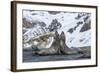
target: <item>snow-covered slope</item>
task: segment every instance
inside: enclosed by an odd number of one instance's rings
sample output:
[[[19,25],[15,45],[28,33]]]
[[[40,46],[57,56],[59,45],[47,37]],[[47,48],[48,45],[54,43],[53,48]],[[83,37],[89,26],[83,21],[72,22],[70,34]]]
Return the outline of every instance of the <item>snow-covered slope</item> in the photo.
[[[56,12],[50,11],[52,12],[48,11],[50,12],[46,11],[36,11],[28,10],[24,10],[23,13],[23,19],[25,19],[25,22],[28,22],[26,23],[22,22],[24,23],[23,26],[24,29],[22,30],[26,30],[23,34],[24,40],[25,38],[24,42],[30,40],[30,39],[39,35],[44,34],[50,32],[52,32],[56,30],[59,32],[59,35],[63,30],[66,36],[66,44],[70,47],[76,47],[91,46],[91,32],[90,28],[91,24],[90,25],[91,20],[90,22],[91,18],[91,14],[90,13],[74,12]],[[26,27],[29,26],[30,26],[31,24],[31,27]]]

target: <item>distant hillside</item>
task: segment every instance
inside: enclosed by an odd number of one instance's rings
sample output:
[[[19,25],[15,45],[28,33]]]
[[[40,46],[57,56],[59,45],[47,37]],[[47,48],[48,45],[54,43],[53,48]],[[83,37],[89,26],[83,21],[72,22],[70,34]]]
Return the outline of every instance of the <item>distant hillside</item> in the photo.
[[[53,11],[34,11],[24,10],[23,13],[23,37],[24,41],[23,39],[24,42],[29,40],[33,38],[34,37],[38,37],[36,36],[42,35],[46,33],[53,32],[56,30],[59,32],[59,35],[63,30],[66,36],[66,44],[70,47],[78,47],[91,46],[91,26],[90,28],[91,24],[91,15],[90,13],[76,12],[61,12],[57,11],[59,12]],[[27,43],[27,45],[32,45],[29,43]]]

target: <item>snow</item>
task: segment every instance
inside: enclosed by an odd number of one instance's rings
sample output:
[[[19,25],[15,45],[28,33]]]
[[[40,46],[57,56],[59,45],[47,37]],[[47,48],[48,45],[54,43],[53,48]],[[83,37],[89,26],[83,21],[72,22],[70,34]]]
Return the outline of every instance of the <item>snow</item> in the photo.
[[[24,49],[28,49],[31,48],[32,44],[25,43],[23,46]]]
[[[88,30],[83,32],[80,32],[80,30],[84,24],[84,22],[85,24],[84,19],[88,14],[89,18],[87,21],[90,20],[90,16],[91,18],[90,14],[84,13],[84,17],[83,15],[80,19],[75,19],[75,17],[77,17],[79,13],[78,12],[74,13],[70,12],[61,12],[55,15],[53,15],[49,13],[46,11],[34,11],[24,10],[23,13],[23,18],[25,18],[29,21],[32,22],[36,22],[36,21],[40,22],[44,22],[46,25],[47,28],[51,23],[53,19],[57,19],[62,25],[62,26],[59,30],[58,28],[59,35],[63,30],[66,36],[66,44],[70,47],[80,47],[87,46],[91,46],[91,29]],[[23,37],[27,36],[27,37],[25,41],[26,42],[28,41],[32,38],[37,36],[39,36],[34,33],[38,33],[45,34],[39,25],[38,23],[36,27],[35,25],[33,28],[26,28],[27,30],[23,35]],[[74,28],[76,26],[78,27],[76,28],[77,29],[72,32],[74,33],[69,33],[68,31],[70,28]],[[81,25],[77,26],[77,21],[78,22],[81,21],[83,22]],[[49,47],[51,45],[49,44],[45,47]],[[48,32],[45,33],[47,33],[50,31],[44,30]],[[50,37],[49,41],[51,39]]]

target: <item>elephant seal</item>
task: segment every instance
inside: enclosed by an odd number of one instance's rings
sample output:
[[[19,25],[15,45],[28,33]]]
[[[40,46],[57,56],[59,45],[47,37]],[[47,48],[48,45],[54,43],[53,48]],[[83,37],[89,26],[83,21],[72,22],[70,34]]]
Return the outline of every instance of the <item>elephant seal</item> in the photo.
[[[53,40],[54,38],[54,40],[51,46],[49,47],[51,48],[46,48],[45,50],[45,48],[35,52],[33,52],[33,54],[42,55],[47,55],[60,54],[60,46],[59,35],[57,31],[56,30]]]
[[[78,50],[77,50],[73,48],[73,49],[68,47],[65,42],[66,42],[66,38],[64,32],[62,30],[60,37],[59,35],[60,41],[60,48],[61,46],[60,50],[62,54],[76,54],[80,51]]]

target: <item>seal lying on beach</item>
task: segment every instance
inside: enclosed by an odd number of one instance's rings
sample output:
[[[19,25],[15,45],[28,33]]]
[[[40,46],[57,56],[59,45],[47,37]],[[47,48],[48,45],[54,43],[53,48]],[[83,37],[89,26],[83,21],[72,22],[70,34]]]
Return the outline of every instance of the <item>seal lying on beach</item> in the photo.
[[[48,48],[41,49],[37,51],[33,51],[33,55],[37,54],[38,55],[48,55],[59,54],[57,55],[62,54],[77,54],[78,52],[78,50],[75,50],[68,47],[65,42],[66,42],[66,38],[64,32],[62,31],[60,36],[56,30],[54,38],[52,45]]]

